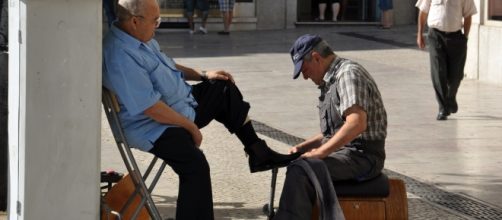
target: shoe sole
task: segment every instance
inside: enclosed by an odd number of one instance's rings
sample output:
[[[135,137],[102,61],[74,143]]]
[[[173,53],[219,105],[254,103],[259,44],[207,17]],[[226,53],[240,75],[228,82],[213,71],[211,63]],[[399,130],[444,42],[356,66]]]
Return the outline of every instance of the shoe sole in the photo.
[[[299,152],[296,153],[292,155],[294,155],[293,157],[294,159],[284,161],[284,162],[273,164],[267,164],[258,166],[250,167],[250,172],[252,173],[261,172],[273,169],[287,166],[293,161],[299,158],[303,153]]]

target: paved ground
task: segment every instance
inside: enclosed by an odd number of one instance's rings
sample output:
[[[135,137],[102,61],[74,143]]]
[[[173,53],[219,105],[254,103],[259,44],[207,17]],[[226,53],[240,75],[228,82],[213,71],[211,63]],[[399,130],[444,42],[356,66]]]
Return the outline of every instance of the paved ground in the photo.
[[[502,219],[501,211],[502,197],[502,173],[498,171],[502,164],[500,158],[502,154],[502,106],[501,101],[502,87],[472,80],[464,80],[458,93],[459,112],[445,121],[435,121],[437,109],[429,74],[428,53],[415,49],[415,26],[403,26],[388,30],[381,30],[374,27],[303,27],[292,30],[243,32],[234,32],[229,36],[219,36],[215,34],[189,36],[185,31],[179,32],[160,30],[157,36],[163,50],[181,64],[204,69],[225,69],[233,74],[245,97],[252,105],[250,116],[255,120],[294,136],[305,138],[319,130],[316,106],[317,88],[309,81],[291,79],[292,65],[287,51],[298,35],[306,33],[318,33],[333,45],[338,55],[360,62],[369,70],[379,85],[389,116],[386,169],[451,195],[467,199],[479,207],[488,207],[495,211],[487,218],[482,217],[488,212],[482,212],[475,215],[458,212],[472,208],[435,202],[410,184],[409,209],[410,219]],[[270,177],[269,171],[250,175],[242,147],[237,138],[229,135],[221,125],[214,123],[203,130],[204,139],[202,147],[210,162],[216,215],[217,219],[265,219],[260,207],[267,201]],[[163,215],[167,217],[174,216],[178,179],[168,168],[154,194]],[[103,114],[102,150],[102,169],[111,168],[120,171],[124,170]],[[289,147],[285,144],[267,137],[261,136],[279,151],[286,152]],[[279,197],[284,177],[284,170],[280,170],[277,187]],[[138,153],[141,165],[147,163],[149,155]]]

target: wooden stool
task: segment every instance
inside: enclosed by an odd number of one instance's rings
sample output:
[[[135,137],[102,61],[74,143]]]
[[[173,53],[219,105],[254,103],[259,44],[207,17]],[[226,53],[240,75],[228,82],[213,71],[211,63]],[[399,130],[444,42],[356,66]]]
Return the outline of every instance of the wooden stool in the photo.
[[[350,181],[334,182],[335,189],[341,207],[345,216],[346,220],[365,220],[369,219],[374,220],[408,220],[408,208],[406,191],[405,186],[403,181],[399,179],[390,179],[384,174],[381,175],[368,181],[360,182]],[[315,207],[313,214],[312,219],[319,219],[318,212],[318,207]]]

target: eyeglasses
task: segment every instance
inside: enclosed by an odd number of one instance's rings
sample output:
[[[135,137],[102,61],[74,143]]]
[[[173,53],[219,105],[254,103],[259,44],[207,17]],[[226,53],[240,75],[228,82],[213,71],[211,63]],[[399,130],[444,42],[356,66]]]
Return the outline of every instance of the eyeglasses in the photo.
[[[155,19],[155,26],[157,29],[160,25],[162,21],[162,19],[159,15],[159,17]],[[147,18],[142,15],[134,15],[132,16],[143,18],[141,19],[145,19]]]

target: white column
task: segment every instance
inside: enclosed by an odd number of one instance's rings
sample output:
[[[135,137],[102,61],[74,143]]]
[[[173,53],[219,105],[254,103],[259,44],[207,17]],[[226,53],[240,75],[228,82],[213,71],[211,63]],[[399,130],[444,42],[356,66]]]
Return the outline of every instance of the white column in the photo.
[[[9,0],[9,158],[10,173],[9,184],[9,219],[99,219],[100,128],[101,70],[101,0]]]

